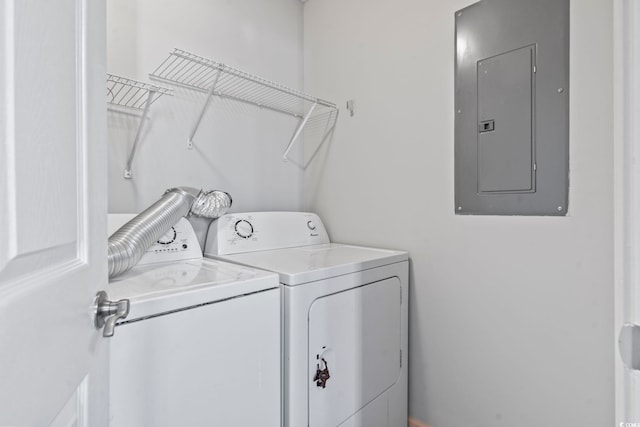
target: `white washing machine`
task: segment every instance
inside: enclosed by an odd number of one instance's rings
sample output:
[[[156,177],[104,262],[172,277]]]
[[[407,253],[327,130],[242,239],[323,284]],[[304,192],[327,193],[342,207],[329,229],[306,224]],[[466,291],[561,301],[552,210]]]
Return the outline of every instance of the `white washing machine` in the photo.
[[[283,319],[284,423],[285,427],[403,427],[407,425],[408,287],[408,253],[331,243],[321,219],[315,214],[295,212],[228,213],[210,226],[205,249],[205,256],[279,273],[283,297]]]
[[[280,292],[277,275],[269,272],[204,258],[193,229],[187,220],[183,219],[145,253],[137,267],[110,282],[108,293],[113,299],[130,299],[130,312],[126,319],[119,321],[110,344],[110,425],[114,427],[239,426],[281,426],[281,358]],[[110,216],[111,228],[116,229],[130,217]]]

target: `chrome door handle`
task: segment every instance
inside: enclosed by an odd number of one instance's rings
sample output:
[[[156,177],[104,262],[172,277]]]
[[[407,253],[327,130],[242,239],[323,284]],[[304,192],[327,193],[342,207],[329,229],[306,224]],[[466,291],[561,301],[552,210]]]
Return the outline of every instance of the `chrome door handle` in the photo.
[[[95,315],[94,320],[95,327],[98,329],[103,328],[103,337],[109,337],[113,336],[117,320],[126,318],[129,313],[130,305],[130,301],[127,299],[123,299],[116,302],[109,301],[107,293],[104,291],[99,291],[96,295],[94,306],[95,307],[94,312]]]
[[[619,337],[619,349],[621,357],[626,367],[633,370],[640,370],[640,326],[635,324],[627,323],[621,329]]]

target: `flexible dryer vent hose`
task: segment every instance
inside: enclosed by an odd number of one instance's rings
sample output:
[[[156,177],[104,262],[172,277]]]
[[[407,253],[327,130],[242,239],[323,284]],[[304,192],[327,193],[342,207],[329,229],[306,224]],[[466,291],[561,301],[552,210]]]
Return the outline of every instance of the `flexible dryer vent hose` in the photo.
[[[230,208],[232,201],[228,193],[215,190],[207,192],[188,187],[168,189],[163,196],[156,202],[127,223],[108,238],[108,257],[109,279],[119,275],[136,265],[147,249],[183,217],[193,214],[199,216],[213,219],[221,216]]]

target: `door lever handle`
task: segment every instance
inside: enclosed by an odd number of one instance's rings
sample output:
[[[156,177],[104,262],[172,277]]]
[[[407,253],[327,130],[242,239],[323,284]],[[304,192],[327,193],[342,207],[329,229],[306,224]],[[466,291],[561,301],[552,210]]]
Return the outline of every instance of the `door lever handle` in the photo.
[[[103,337],[109,337],[113,336],[117,320],[126,318],[129,313],[130,307],[130,302],[128,299],[124,299],[114,302],[108,300],[108,294],[104,291],[99,291],[96,295],[94,306],[95,310],[94,324],[97,329],[103,328]]]

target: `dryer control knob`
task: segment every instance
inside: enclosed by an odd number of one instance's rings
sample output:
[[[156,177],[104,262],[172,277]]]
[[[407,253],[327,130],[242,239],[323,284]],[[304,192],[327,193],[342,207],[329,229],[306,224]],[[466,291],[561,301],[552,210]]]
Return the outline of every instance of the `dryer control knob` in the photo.
[[[235,231],[238,236],[245,239],[250,238],[253,234],[254,230],[252,225],[249,221],[245,220],[238,220],[235,224]]]

